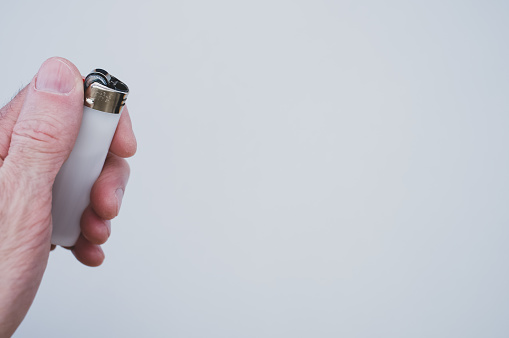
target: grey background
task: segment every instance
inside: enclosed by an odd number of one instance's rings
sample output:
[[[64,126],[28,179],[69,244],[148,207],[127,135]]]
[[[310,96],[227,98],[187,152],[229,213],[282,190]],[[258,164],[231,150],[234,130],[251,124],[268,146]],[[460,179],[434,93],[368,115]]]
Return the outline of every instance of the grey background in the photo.
[[[270,1],[111,1],[9,1],[0,10],[2,78],[0,92],[4,104],[22,86],[29,82],[44,59],[56,55],[72,60],[84,74],[97,66],[108,70],[129,84],[132,93],[128,102],[139,144],[139,152],[131,161],[132,173],[120,216],[113,223],[113,235],[104,248],[107,256],[103,267],[93,269],[81,266],[67,250],[53,252],[37,298],[15,337],[505,337],[509,336],[508,247],[509,162],[507,153],[509,121],[508,2],[499,1]]]

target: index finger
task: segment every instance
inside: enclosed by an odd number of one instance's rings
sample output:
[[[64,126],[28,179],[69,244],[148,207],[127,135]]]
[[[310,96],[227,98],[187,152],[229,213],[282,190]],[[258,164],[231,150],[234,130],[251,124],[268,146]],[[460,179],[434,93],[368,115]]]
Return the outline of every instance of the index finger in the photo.
[[[123,110],[115,133],[110,147],[110,151],[116,155],[125,158],[133,156],[136,152],[137,148],[137,142],[132,128],[132,124],[127,107],[126,105]]]

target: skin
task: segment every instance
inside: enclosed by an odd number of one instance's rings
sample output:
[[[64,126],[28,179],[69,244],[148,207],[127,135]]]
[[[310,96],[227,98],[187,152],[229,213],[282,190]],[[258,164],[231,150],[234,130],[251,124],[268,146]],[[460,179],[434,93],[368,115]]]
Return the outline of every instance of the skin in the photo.
[[[50,251],[55,248],[50,244],[51,230],[51,210],[52,186],[59,169],[69,155],[79,130],[83,104],[82,76],[72,63],[62,58],[51,58],[46,61],[29,85],[20,91],[13,100],[0,110],[0,337],[10,337],[24,318],[34,298],[46,267]],[[91,192],[91,201],[81,218],[81,234],[76,244],[69,248],[78,261],[88,266],[100,266],[105,257],[100,245],[106,242],[111,232],[111,220],[118,215],[122,198],[129,176],[129,166],[125,159],[135,154],[137,146],[127,107],[122,114],[103,169]],[[64,93],[50,91],[43,85],[48,72],[43,73],[43,68],[55,70],[51,74],[58,74],[52,80]]]

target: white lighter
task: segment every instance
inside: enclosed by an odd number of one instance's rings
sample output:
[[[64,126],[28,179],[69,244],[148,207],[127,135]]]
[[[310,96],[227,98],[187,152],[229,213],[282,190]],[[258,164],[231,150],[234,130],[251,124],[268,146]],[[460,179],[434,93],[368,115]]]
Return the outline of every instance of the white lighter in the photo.
[[[82,123],[73,149],[69,157],[62,167],[57,175],[53,188],[52,217],[53,227],[51,243],[63,246],[74,246],[81,232],[80,227],[81,215],[90,202],[90,195],[92,186],[99,176],[102,169],[129,91],[125,84],[101,69],[95,69],[84,79],[84,105]]]

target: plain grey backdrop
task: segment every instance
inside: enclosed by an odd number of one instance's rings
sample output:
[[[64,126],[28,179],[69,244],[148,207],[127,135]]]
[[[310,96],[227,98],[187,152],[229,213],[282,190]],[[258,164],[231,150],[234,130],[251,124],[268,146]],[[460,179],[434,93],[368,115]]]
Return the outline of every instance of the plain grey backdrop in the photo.
[[[49,265],[33,306],[14,337],[507,337],[509,333],[509,113],[509,3],[505,1],[273,1],[145,1],[5,1],[0,11],[1,72],[0,95],[3,104],[29,82],[45,59],[56,55],[68,58],[85,74],[95,67],[105,68],[131,86],[128,103],[139,144],[138,154],[130,160],[132,171],[120,216],[115,220],[103,267],[91,269],[80,265],[68,251],[60,248],[51,254]]]

